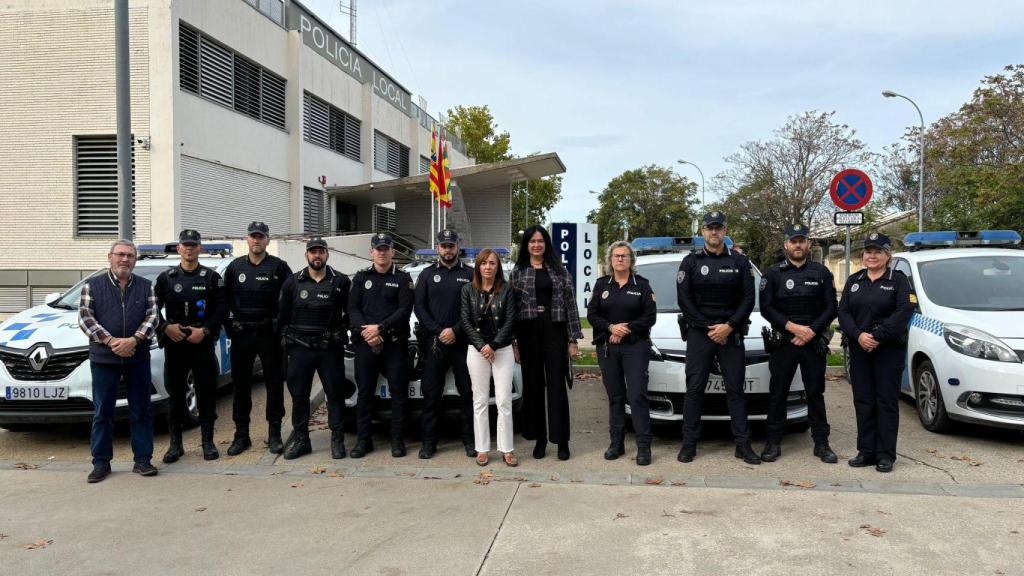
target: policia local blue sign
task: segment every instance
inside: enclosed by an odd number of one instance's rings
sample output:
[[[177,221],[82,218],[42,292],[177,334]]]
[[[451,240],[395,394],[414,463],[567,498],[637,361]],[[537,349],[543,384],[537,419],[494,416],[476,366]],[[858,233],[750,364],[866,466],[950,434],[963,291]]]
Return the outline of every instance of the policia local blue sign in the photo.
[[[597,225],[589,223],[553,223],[551,227],[551,235],[555,252],[575,281],[575,292],[578,310],[581,316],[585,316],[587,306],[592,295],[594,284],[597,278]]]
[[[408,116],[413,117],[410,93],[393,79],[382,71],[354,47],[340,37],[328,26],[299,3],[293,1],[288,3],[287,18],[287,26],[289,30],[295,30],[299,32],[305,45],[363,84],[371,84],[375,93]]]

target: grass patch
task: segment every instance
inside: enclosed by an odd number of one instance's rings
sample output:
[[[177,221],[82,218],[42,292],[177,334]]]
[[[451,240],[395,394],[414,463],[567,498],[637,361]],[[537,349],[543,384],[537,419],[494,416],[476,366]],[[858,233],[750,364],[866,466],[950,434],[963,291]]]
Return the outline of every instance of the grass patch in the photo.
[[[589,329],[591,326],[588,320],[585,316],[580,318],[581,328]]]
[[[599,366],[595,349],[581,349],[582,357],[573,359],[573,365],[577,367],[584,366]]]
[[[844,366],[844,361],[843,354],[839,353],[829,353],[827,360],[827,366]]]

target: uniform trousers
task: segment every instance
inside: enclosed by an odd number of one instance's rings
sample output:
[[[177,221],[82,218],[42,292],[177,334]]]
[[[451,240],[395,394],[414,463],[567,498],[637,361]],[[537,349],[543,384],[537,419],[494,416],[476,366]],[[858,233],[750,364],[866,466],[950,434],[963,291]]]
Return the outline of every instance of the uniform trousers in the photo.
[[[859,452],[871,457],[895,460],[898,430],[900,382],[905,365],[906,353],[905,345],[882,344],[872,352],[865,351],[854,341],[849,347],[851,380],[857,423],[857,447]]]
[[[373,408],[379,375],[383,374],[387,381],[387,388],[391,401],[391,441],[403,440],[406,403],[408,396],[408,340],[404,339],[393,340],[386,339],[379,352],[375,353],[372,347],[361,339],[354,342],[356,380],[358,389],[357,404],[357,428],[358,440],[372,440],[372,420]]]
[[[252,391],[253,367],[256,357],[260,358],[264,380],[267,392],[267,400],[265,416],[267,421],[273,423],[280,423],[285,415],[283,373],[282,375],[283,352],[280,341],[280,335],[269,329],[264,331],[249,330],[243,331],[235,330],[232,335],[230,356],[231,360],[233,391],[233,420],[238,428],[247,429],[250,423],[252,406]]]
[[[638,446],[651,446],[651,428],[649,404],[647,395],[649,374],[648,367],[650,356],[650,341],[645,339],[634,343],[611,344],[605,343],[598,346],[597,353],[603,381],[608,395],[609,407],[609,430],[612,442],[622,442],[625,431],[625,407],[627,400],[631,410],[631,416]]]
[[[218,360],[213,346],[205,341],[195,344],[184,341],[173,343],[168,340],[164,348],[165,360],[165,383],[170,399],[168,420],[171,425],[183,426],[188,421],[187,380],[190,372],[193,378],[194,390],[200,424],[213,424],[216,419],[216,391],[218,375]]]
[[[824,396],[825,386],[826,357],[816,353],[813,341],[800,347],[786,341],[779,349],[771,353],[769,361],[770,378],[770,401],[766,427],[767,443],[781,444],[786,418],[787,398],[797,369],[799,367],[807,399],[809,419],[813,441],[817,444],[827,442],[831,430],[827,421]]]
[[[467,344],[457,342],[453,345],[445,345],[429,341],[422,347],[424,356],[424,370],[421,382],[422,386],[423,405],[422,416],[423,443],[436,446],[438,439],[436,428],[439,414],[442,409],[442,401],[448,370],[452,371],[459,397],[459,405],[461,420],[461,436],[463,443],[467,445],[473,441],[473,404],[469,373],[467,369]]]
[[[747,419],[745,391],[745,351],[742,340],[737,341],[737,336],[731,333],[725,345],[717,344],[709,338],[705,329],[699,328],[690,328],[687,335],[687,342],[685,370],[687,387],[684,402],[683,445],[694,446],[700,437],[702,408],[706,387],[713,363],[716,359],[721,370],[725,386],[732,433],[738,446],[749,442],[749,425]]]
[[[345,399],[343,395],[345,381],[344,364],[344,349],[341,343],[333,343],[325,349],[313,349],[297,343],[289,343],[286,348],[288,357],[287,366],[287,386],[292,399],[292,409],[291,422],[294,430],[308,432],[310,417],[310,402],[312,383],[315,374],[319,376],[325,394],[328,416],[328,425],[331,431],[343,431]]]

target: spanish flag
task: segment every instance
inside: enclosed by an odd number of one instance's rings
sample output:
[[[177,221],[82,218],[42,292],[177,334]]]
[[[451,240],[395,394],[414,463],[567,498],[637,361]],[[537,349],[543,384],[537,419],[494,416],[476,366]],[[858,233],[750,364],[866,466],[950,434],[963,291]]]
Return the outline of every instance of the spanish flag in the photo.
[[[437,130],[435,126],[432,130],[431,145],[430,170],[429,188],[435,202],[441,202],[442,177],[443,171],[439,159],[437,135]]]
[[[441,193],[439,201],[444,208],[452,208],[452,199],[450,187],[451,177],[448,154],[447,132],[445,132],[444,137],[441,142],[441,161],[439,162],[441,169],[441,180],[442,186],[440,187]]]

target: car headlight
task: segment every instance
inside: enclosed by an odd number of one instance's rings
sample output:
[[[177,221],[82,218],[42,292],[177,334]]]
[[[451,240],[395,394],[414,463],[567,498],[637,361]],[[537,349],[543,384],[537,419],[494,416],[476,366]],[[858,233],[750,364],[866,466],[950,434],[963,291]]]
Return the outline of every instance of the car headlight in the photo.
[[[650,349],[650,361],[664,361],[664,357],[658,348],[652,342]]]
[[[959,353],[972,357],[996,361],[1020,363],[1020,359],[1015,352],[995,337],[979,330],[956,324],[946,324],[944,328],[944,338],[948,346]]]

